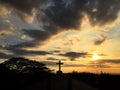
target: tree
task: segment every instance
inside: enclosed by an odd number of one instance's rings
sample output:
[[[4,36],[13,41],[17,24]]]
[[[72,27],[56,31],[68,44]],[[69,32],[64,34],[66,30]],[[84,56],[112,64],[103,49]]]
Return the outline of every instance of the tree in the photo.
[[[34,61],[20,57],[13,57],[15,58],[11,58],[3,63],[1,64],[4,66],[8,69],[17,73],[25,73],[29,74],[44,73],[50,73],[51,70],[48,68],[47,68],[45,64],[35,61]]]

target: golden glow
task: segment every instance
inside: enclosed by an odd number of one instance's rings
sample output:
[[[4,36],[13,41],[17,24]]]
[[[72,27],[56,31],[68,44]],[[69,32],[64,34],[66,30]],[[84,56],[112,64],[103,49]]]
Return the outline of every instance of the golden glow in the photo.
[[[99,55],[95,54],[94,54],[92,58],[94,59],[92,60],[98,60],[99,59]]]

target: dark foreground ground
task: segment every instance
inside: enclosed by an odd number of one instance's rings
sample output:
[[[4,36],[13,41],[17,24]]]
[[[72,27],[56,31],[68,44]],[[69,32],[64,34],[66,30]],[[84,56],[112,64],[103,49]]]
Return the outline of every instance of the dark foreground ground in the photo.
[[[91,86],[81,81],[71,78],[65,77],[67,76],[56,76],[52,77],[50,79],[42,81],[44,82],[39,82],[29,87],[27,87],[21,90],[98,90],[98,89]]]
[[[0,77],[0,82],[1,82],[0,86],[0,90],[120,90],[120,83],[119,85],[120,79],[120,75],[101,74],[84,73],[68,73],[70,74],[59,75],[51,74],[37,75],[19,74],[8,74]]]

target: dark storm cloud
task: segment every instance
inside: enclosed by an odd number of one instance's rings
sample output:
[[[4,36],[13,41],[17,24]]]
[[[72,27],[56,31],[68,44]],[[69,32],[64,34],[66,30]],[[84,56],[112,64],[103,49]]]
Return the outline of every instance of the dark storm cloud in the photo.
[[[89,22],[90,20],[91,25],[104,25],[110,22],[114,22],[112,21],[116,20],[116,19],[118,15],[119,10],[120,12],[120,1],[118,0],[71,0],[72,3],[69,3],[71,4],[66,6],[67,1],[66,3],[64,3],[60,0],[52,0],[54,3],[54,5],[44,10],[44,11],[47,15],[54,23],[56,25],[62,28],[69,29],[75,29],[79,27],[85,14],[89,17]]]
[[[87,8],[86,12],[89,17],[89,19],[92,26],[93,24],[93,26],[97,24],[100,25],[104,25],[110,22],[112,22],[117,19],[119,11],[120,11],[120,6],[119,8],[120,4],[120,1],[118,0],[90,0],[92,1],[89,0],[89,5],[88,3],[86,10]]]
[[[52,33],[44,31],[36,30],[24,30],[24,33],[29,36],[36,40],[37,41],[38,40],[42,40],[43,41],[49,38],[50,38],[51,34]]]
[[[54,23],[55,24],[60,27],[62,28],[69,29],[73,29],[77,28],[75,29],[79,28],[79,26],[81,22],[83,15],[82,15],[84,7],[85,7],[85,3],[87,3],[87,1],[85,0],[76,0],[72,1],[72,3],[70,7],[65,7],[65,4],[60,0],[53,0],[55,5],[51,7],[49,7],[49,8],[45,10],[45,12],[48,16]]]
[[[44,51],[38,50],[40,51],[32,50],[27,50],[19,48],[9,47],[7,47],[3,48],[5,47],[0,47],[0,49],[5,50],[7,50],[11,52],[11,54],[6,54],[5,51],[3,52],[0,51],[0,58],[3,59],[7,59],[13,57],[17,57],[15,56],[20,57],[25,56],[29,56],[40,55],[38,56],[43,55],[50,55],[53,53],[51,52]]]
[[[69,2],[66,1],[68,0],[65,0],[63,3],[63,0],[46,0],[45,4],[44,1],[40,7],[40,10],[42,10],[42,13],[38,13],[37,15],[37,19],[43,24],[44,31],[36,31],[38,30],[30,31],[32,30],[25,31],[25,33],[36,40],[34,44],[32,43],[30,44],[36,45],[36,43],[44,41],[48,39],[52,36],[58,33],[63,31],[64,30],[72,29],[76,29],[81,26],[80,25],[85,15],[87,15],[92,26],[93,25],[104,25],[108,23],[113,22],[117,17],[120,10],[120,1],[118,0],[84,0],[69,0]],[[104,38],[103,39],[97,40],[96,40],[94,44],[97,45],[99,45],[103,43],[106,39]],[[71,4],[70,2],[71,1]]]
[[[32,40],[32,41],[20,43],[21,44],[10,45],[5,48],[14,48],[12,49],[16,48],[20,48],[19,49],[21,48],[32,47],[38,46],[39,42],[35,41],[37,40]]]
[[[12,48],[7,48],[7,50],[11,51],[14,55],[19,56],[25,55],[25,56],[38,55],[42,55],[53,54],[51,52],[43,51],[38,50],[40,51],[38,51],[28,50],[16,48],[10,47]]]
[[[70,1],[66,0],[22,0],[24,1],[18,0],[0,0],[1,3],[9,5],[20,11],[25,12],[29,14],[33,13],[32,12],[32,9],[35,8],[39,10],[41,9],[47,16],[53,23],[54,21],[54,25],[60,27],[60,28],[69,29],[77,29],[80,25],[85,14],[89,17],[89,22],[90,20],[91,25],[94,25],[93,26],[97,24],[98,25],[104,25],[110,22],[113,22],[117,17],[120,10],[120,1],[118,0],[68,0]]]
[[[49,31],[45,31],[35,30],[23,30],[25,35],[31,37],[33,40],[26,42],[25,42],[18,44],[14,45],[10,45],[9,47],[18,48],[24,48],[29,47],[33,47],[43,44],[40,42],[42,42],[50,38],[51,36],[56,34],[57,33],[57,29],[56,31],[53,29],[50,28],[53,26],[50,26]],[[46,28],[47,28],[47,27],[46,26]]]
[[[78,53],[80,52],[68,52],[64,54],[59,54],[59,55],[67,57],[71,60],[73,60],[80,57],[85,57],[89,54],[85,52]]]
[[[28,36],[33,38],[35,40],[28,42],[24,43],[19,46],[23,47],[32,47],[42,44],[40,42],[44,41],[50,38],[51,36],[56,34],[57,33],[57,29],[56,31],[53,29],[49,28],[49,31],[45,30],[47,31],[33,30],[22,30],[24,31],[24,35],[25,34]],[[23,45],[24,46],[22,46],[22,45]]]
[[[38,8],[40,4],[41,4],[43,0],[21,0],[23,1],[19,0],[0,0],[1,3],[7,5],[8,5],[16,9],[26,13],[32,14],[32,9],[34,8]],[[44,1],[45,1],[46,0],[44,0]]]

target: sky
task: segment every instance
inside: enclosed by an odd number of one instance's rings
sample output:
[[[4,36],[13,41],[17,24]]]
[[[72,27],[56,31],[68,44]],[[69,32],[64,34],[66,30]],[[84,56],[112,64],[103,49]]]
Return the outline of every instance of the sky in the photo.
[[[27,58],[31,60],[36,60],[46,64],[51,70],[57,71],[59,67],[55,64],[60,60],[64,63],[62,67],[63,72],[70,72],[74,71],[83,72],[92,72],[97,73],[101,72],[112,73],[116,73],[120,74],[120,17],[120,0],[23,0],[25,1],[17,0],[0,0],[0,61],[1,63],[10,58],[15,57],[23,57]]]

